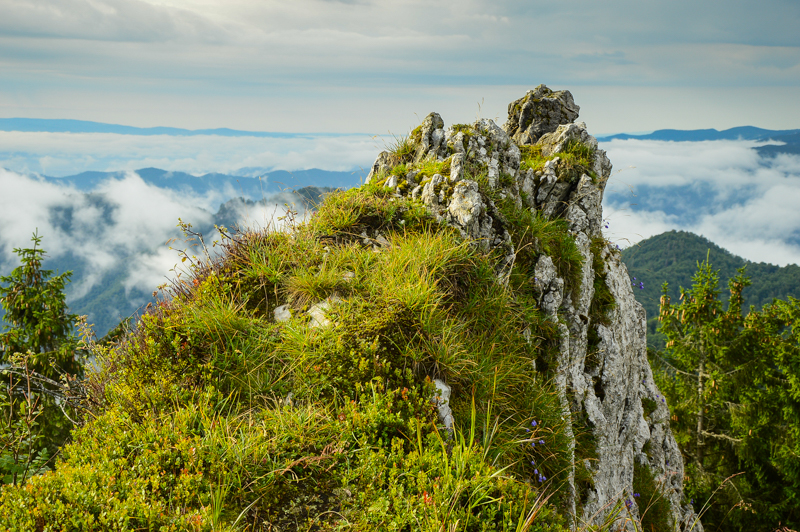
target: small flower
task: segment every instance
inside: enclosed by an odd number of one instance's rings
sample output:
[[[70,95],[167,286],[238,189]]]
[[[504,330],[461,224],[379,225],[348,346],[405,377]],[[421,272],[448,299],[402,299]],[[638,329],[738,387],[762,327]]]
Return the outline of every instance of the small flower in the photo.
[[[531,432],[530,429],[526,428],[526,432]]]
[[[630,510],[633,504],[631,500],[630,499],[626,499],[625,503],[627,508]]]
[[[542,445],[544,445],[545,441],[544,443],[544,440],[539,440],[539,444]]]
[[[537,425],[537,423],[535,420],[531,422],[531,425],[534,427],[538,426]]]
[[[535,442],[531,442],[531,447],[535,447]]]
[[[633,495],[635,498],[639,498],[640,496],[641,495],[637,492],[638,493],[634,493]]]
[[[535,466],[536,465],[535,460],[531,460],[531,465]]]
[[[539,474],[538,469],[535,469],[534,472],[535,475],[538,475]]]

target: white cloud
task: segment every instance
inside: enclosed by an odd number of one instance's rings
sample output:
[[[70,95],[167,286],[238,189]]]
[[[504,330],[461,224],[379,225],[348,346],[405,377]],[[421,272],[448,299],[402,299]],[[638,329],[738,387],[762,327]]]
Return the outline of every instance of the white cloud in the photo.
[[[105,171],[132,170],[149,167],[198,174],[212,172],[229,173],[243,167],[263,167],[273,170],[296,170],[314,168],[343,171],[370,166],[383,146],[383,142],[368,135],[314,136],[289,138],[229,137],[209,135],[191,136],[177,136],[163,135],[147,136],[89,133],[0,132],[0,166],[20,172],[30,172],[59,177],[90,170]]]
[[[175,252],[165,252],[165,242],[177,234],[176,225],[179,217],[196,224],[210,223],[211,215],[196,205],[206,202],[205,198],[188,196],[148,185],[137,174],[129,173],[123,178],[105,181],[92,195],[85,195],[71,188],[0,169],[0,186],[5,192],[0,197],[0,255],[7,266],[18,262],[12,248],[28,247],[31,233],[36,229],[43,238],[42,246],[50,257],[57,258],[69,253],[86,264],[86,275],[74,282],[69,291],[71,298],[78,298],[85,294],[111,270],[126,269],[134,280],[161,278],[168,274],[165,258],[171,253],[174,264],[178,259]],[[158,261],[151,259],[152,254],[158,257]]]
[[[623,247],[662,232],[674,229],[690,231],[704,236],[724,248],[751,261],[783,265],[800,263],[800,175],[800,156],[782,154],[774,158],[760,158],[752,148],[755,144],[747,141],[671,142],[630,140],[615,141],[603,145],[612,161],[624,170],[611,177],[604,199],[604,212],[611,223],[608,232],[612,240],[620,240]]]

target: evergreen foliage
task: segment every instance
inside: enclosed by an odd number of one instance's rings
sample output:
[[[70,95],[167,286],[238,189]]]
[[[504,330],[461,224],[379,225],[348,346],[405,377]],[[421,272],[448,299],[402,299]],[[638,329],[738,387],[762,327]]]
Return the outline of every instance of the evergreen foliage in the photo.
[[[800,339],[797,321],[800,316],[800,301],[793,298],[768,304],[759,312],[753,307],[743,313],[744,289],[751,284],[742,267],[730,281],[727,305],[723,303],[718,286],[719,275],[708,259],[698,265],[691,290],[682,289],[678,304],[673,304],[667,283],[662,288],[659,331],[666,337],[666,347],[663,353],[651,352],[659,386],[668,398],[672,416],[672,429],[683,453],[686,466],[685,492],[700,513],[706,530],[773,531],[781,525],[796,529],[800,523],[800,471],[797,458],[800,447]]]
[[[52,271],[41,269],[45,251],[40,247],[41,238],[34,232],[32,248],[14,250],[20,258],[21,265],[8,276],[0,277],[0,300],[10,327],[0,335],[0,362],[3,368],[3,387],[0,391],[0,406],[3,418],[0,427],[0,472],[3,482],[17,483],[33,473],[45,469],[48,455],[55,453],[68,437],[72,424],[64,412],[64,405],[59,406],[57,399],[60,379],[74,380],[83,376],[82,360],[77,356],[78,341],[74,333],[75,316],[68,313],[63,290],[72,272],[67,272],[54,276]]]
[[[770,264],[751,262],[736,256],[704,238],[685,231],[670,231],[644,240],[623,250],[622,256],[631,276],[644,283],[644,289],[636,288],[633,293],[648,313],[648,346],[663,350],[665,339],[657,332],[660,295],[660,289],[664,282],[669,282],[669,296],[675,301],[679,296],[681,287],[687,288],[691,286],[697,263],[708,257],[719,271],[722,279],[729,279],[735,276],[738,269],[746,265],[752,283],[744,295],[743,307],[745,311],[752,305],[759,309],[776,298],[785,299],[790,296],[800,299],[800,266],[792,265],[781,267]],[[721,293],[721,301],[726,302],[729,294]]]

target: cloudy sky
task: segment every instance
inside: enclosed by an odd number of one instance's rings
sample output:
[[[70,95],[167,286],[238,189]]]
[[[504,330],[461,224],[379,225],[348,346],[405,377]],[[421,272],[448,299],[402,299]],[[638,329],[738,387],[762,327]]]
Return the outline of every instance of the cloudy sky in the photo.
[[[173,126],[193,129],[223,127],[267,131],[359,133],[402,133],[433,109],[451,123],[472,121],[477,114],[505,119],[506,104],[539,83],[570,89],[583,109],[581,115],[595,134],[674,128],[724,128],[747,124],[774,129],[798,127],[800,70],[800,3],[795,0],[568,0],[563,2],[518,0],[30,0],[0,1],[0,62],[4,76],[0,89],[0,115],[9,117],[71,118],[140,126]]]
[[[350,170],[368,166],[394,135],[403,135],[434,109],[449,123],[471,122],[478,116],[505,121],[507,104],[540,83],[571,91],[592,134],[752,125],[770,129],[800,128],[800,3],[795,0],[606,0],[529,1],[517,0],[393,0],[0,0],[0,118],[66,118],[145,127],[226,128],[305,134],[282,138],[0,132],[0,185],[0,255],[9,260],[12,247],[26,245],[34,226],[59,236],[52,209],[73,208],[87,235],[52,238],[48,247],[54,254],[77,249],[98,271],[115,267],[114,251],[130,245],[148,255],[140,260],[148,282],[175,258],[162,247],[180,217],[202,219],[217,206],[215,197],[188,197],[153,189],[132,173],[101,186],[97,193],[117,206],[114,219],[103,226],[94,204],[78,192],[30,177],[31,172],[61,177],[87,170],[132,170],[150,166],[193,173],[232,172],[239,168]],[[747,142],[680,143],[616,141],[604,145],[618,173],[610,181],[605,203],[610,237],[624,246],[669,229],[692,230],[749,259],[784,264],[800,260],[800,158],[787,156],[764,161]]]
[[[671,142],[633,140],[616,140],[602,145],[615,165],[615,170],[607,185],[604,197],[604,215],[610,224],[605,234],[624,248],[643,239],[672,229],[689,231],[703,236],[735,254],[755,262],[764,262],[781,265],[800,263],[800,156],[783,154],[773,158],[762,158],[753,148],[756,143],[744,141]]]

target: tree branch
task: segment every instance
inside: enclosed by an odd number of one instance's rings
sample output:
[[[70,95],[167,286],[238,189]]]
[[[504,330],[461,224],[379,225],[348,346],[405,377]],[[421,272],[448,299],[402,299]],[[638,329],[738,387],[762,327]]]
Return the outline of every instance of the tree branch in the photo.
[[[705,431],[701,431],[701,434],[704,436],[710,437],[732,443],[741,443],[742,439],[733,438],[729,436],[722,434],[718,434]]]

